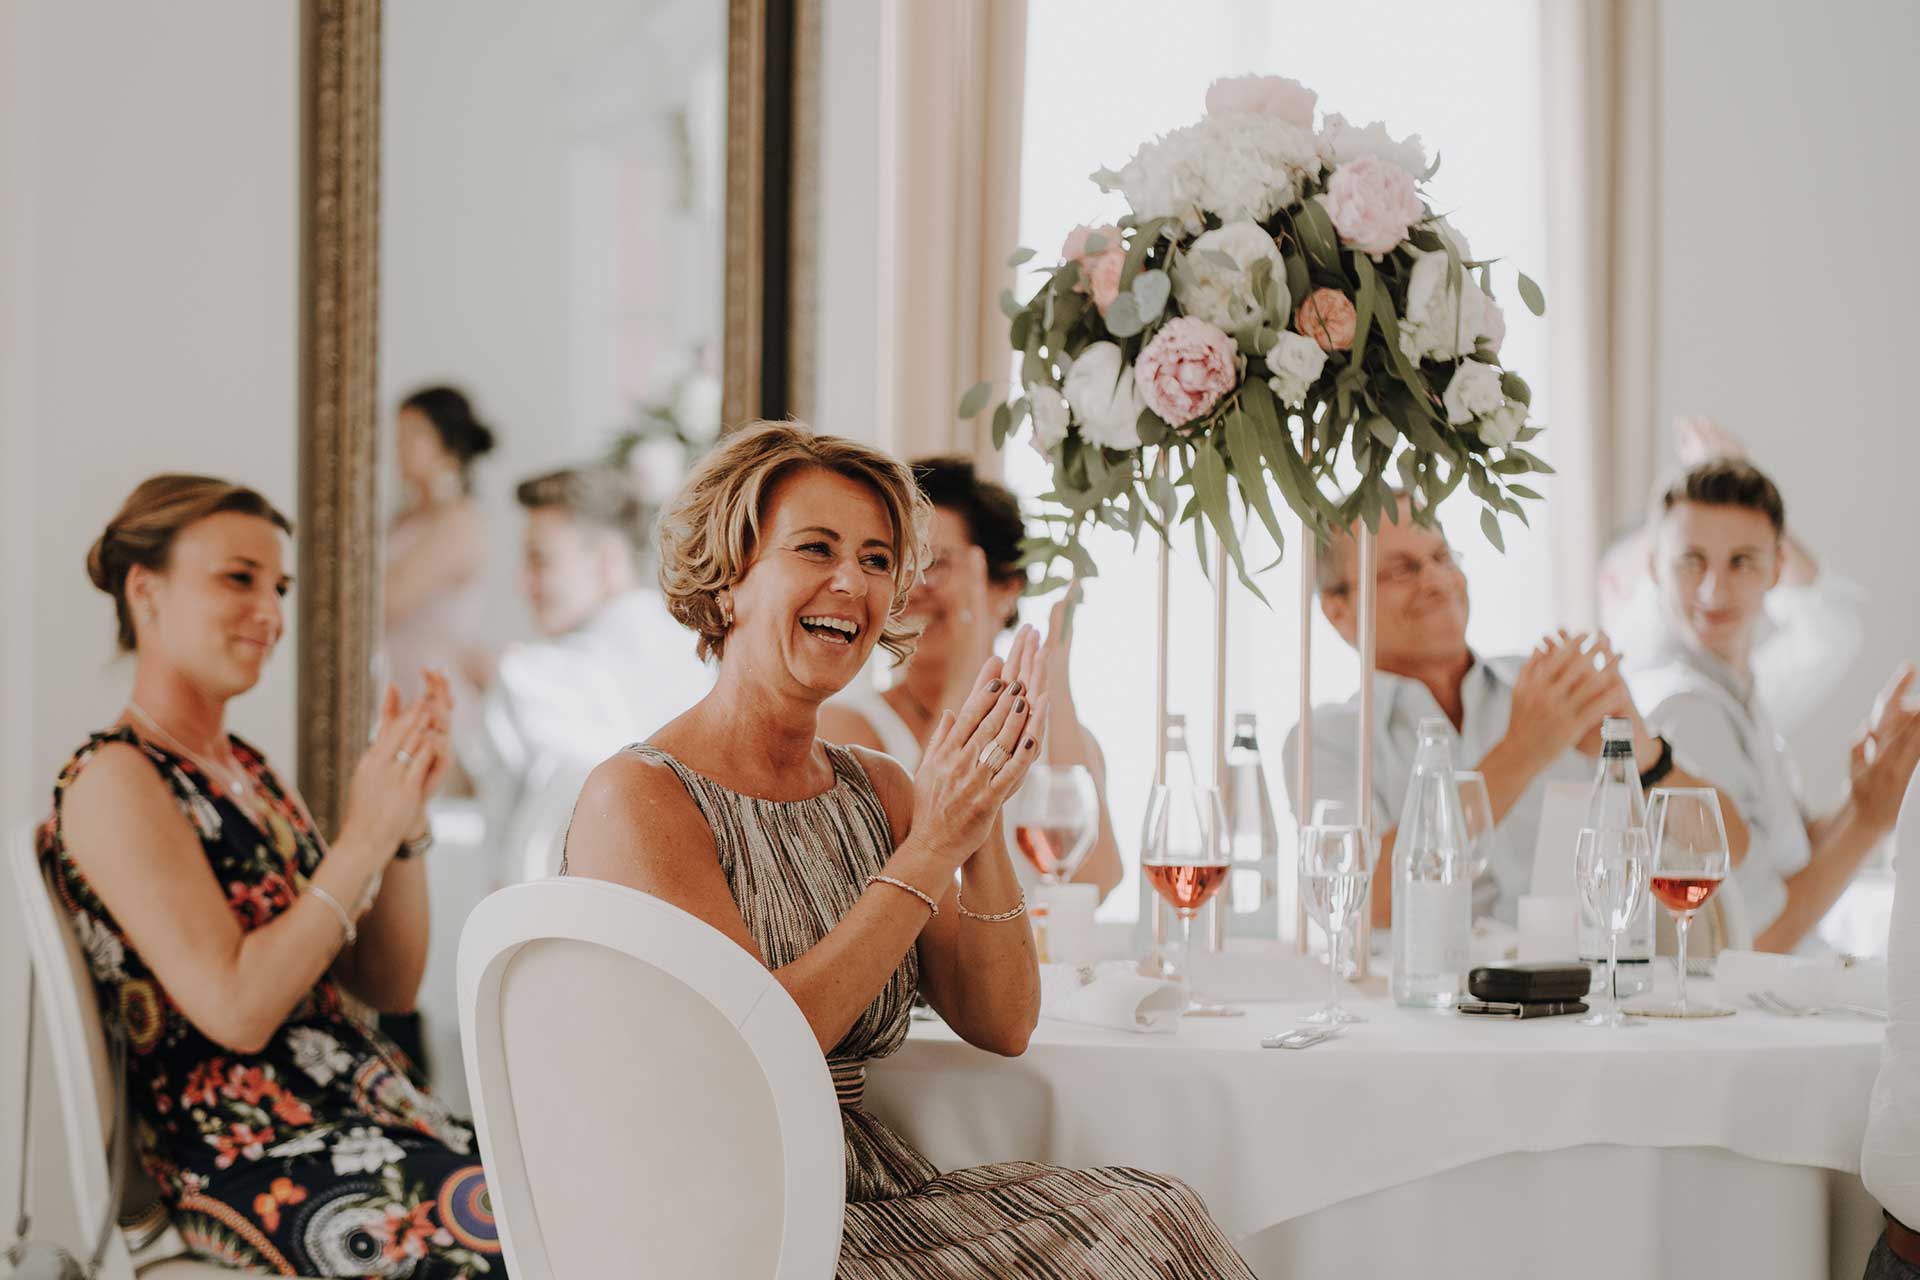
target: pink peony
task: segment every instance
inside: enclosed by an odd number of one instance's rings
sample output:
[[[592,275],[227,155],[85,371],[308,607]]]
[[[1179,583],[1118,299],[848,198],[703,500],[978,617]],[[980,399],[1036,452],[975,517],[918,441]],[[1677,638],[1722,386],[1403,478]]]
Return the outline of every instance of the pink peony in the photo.
[[[1081,278],[1075,287],[1078,292],[1090,294],[1103,315],[1117,296],[1126,253],[1119,230],[1112,226],[1089,227],[1082,224],[1069,233],[1062,250],[1062,259],[1077,262],[1081,268]],[[1087,240],[1096,235],[1104,238],[1102,248],[1088,252]]]
[[[1378,259],[1405,240],[1409,228],[1426,216],[1413,176],[1399,166],[1373,155],[1364,155],[1335,169],[1328,181],[1324,202],[1334,227],[1346,243]]]
[[[1317,94],[1297,81],[1281,77],[1251,75],[1215,80],[1206,93],[1207,114],[1254,114],[1274,117],[1303,128],[1312,129]]]
[[[1302,303],[1294,316],[1294,330],[1318,343],[1323,351],[1350,350],[1355,337],[1357,318],[1354,304],[1342,291],[1330,288],[1315,289]]]
[[[1239,381],[1239,365],[1236,344],[1221,328],[1195,317],[1183,316],[1169,321],[1141,351],[1134,366],[1135,383],[1146,406],[1170,425],[1180,426],[1208,413]]]

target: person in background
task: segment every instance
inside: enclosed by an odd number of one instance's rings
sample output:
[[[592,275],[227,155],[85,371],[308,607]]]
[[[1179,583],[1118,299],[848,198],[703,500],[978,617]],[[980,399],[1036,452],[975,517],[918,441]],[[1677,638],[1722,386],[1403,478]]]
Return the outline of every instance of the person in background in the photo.
[[[502,655],[485,706],[488,737],[518,789],[506,827],[508,855],[541,862],[548,845],[555,845],[577,790],[590,768],[648,726],[663,723],[696,702],[713,680],[682,627],[672,619],[660,594],[641,581],[648,515],[628,475],[609,467],[583,467],[530,478],[515,493],[525,513],[521,586],[540,638],[510,646]],[[551,866],[506,867],[509,877],[551,873]]]
[[[1863,646],[1865,596],[1858,584],[1823,567],[1791,531],[1781,538],[1781,582],[1767,594],[1763,615],[1757,623],[1751,660],[1755,687],[1780,731],[1790,734],[1827,700],[1847,673]],[[1654,493],[1646,522],[1612,547],[1602,561],[1596,585],[1602,626],[1625,654],[1648,655],[1662,648],[1669,638],[1669,624],[1652,571],[1652,555],[1661,515],[1661,492]],[[1744,442],[1709,418],[1681,417],[1674,421],[1675,452],[1682,472],[1716,459],[1748,460]]]
[[[926,555],[927,504],[907,467],[875,449],[789,423],[760,423],[736,431],[705,457],[659,522],[662,585],[669,607],[719,669],[714,687],[689,710],[600,765],[585,786],[572,823],[563,871],[638,888],[702,919],[768,968],[807,1020],[836,1084],[845,1141],[845,1197],[837,1280],[997,1280],[1017,1276],[1253,1280],[1195,1193],[1178,1179],[1130,1169],[1068,1169],[1017,1161],[943,1173],[862,1105],[867,1061],[894,1053],[908,1036],[910,999],[921,991],[959,1039],[1000,1055],[1023,1053],[1040,1011],[1040,982],[1033,935],[1002,831],[999,810],[1040,756],[1050,694],[1035,632],[1022,627],[1004,659],[988,656],[958,709],[944,711],[913,778],[887,754],[832,744],[818,735],[818,707],[858,676],[876,645],[905,656],[914,641],[900,614]]]
[[[1411,497],[1399,496],[1397,521],[1381,520],[1377,538],[1373,809],[1381,835],[1380,866],[1388,867],[1395,835],[1393,825],[1410,784],[1421,718],[1444,715],[1460,736],[1454,763],[1484,773],[1496,825],[1487,876],[1474,887],[1475,914],[1516,924],[1519,897],[1530,890],[1535,846],[1547,784],[1556,781],[1590,783],[1594,778],[1603,717],[1623,714],[1634,721],[1636,759],[1643,785],[1709,785],[1673,763],[1674,751],[1645,728],[1619,672],[1619,660],[1606,637],[1560,632],[1544,638],[1526,657],[1482,658],[1468,646],[1469,582],[1443,532],[1415,522]],[[1357,696],[1344,704],[1314,708],[1313,770],[1316,795],[1344,797],[1356,794],[1360,727]],[[1349,645],[1357,644],[1356,543],[1350,528],[1316,549],[1319,597],[1327,620]],[[1372,920],[1382,928],[1391,922],[1392,875],[1374,876]],[[1284,745],[1285,779],[1294,810],[1302,819],[1297,787],[1298,725]],[[1740,815],[1722,799],[1735,860],[1745,854],[1745,831]]]
[[[451,386],[434,386],[415,391],[403,401],[396,417],[396,461],[403,492],[403,507],[388,529],[383,593],[385,649],[388,667],[406,696],[414,696],[415,671],[432,667],[449,671],[468,689],[485,686],[485,664],[474,642],[482,622],[485,540],[482,517],[472,496],[473,463],[495,446],[494,432],[476,417],[467,395]]]
[[[993,654],[995,638],[1018,623],[1018,602],[1027,583],[1021,564],[1025,525],[1014,493],[979,474],[970,460],[947,456],[913,463],[914,475],[933,508],[929,530],[930,562],[908,601],[904,620],[922,628],[912,658],[897,669],[895,682],[883,693],[866,674],[821,709],[821,733],[830,741],[886,751],[912,773],[942,712],[960,706],[980,665]],[[1099,836],[1073,880],[1096,885],[1102,899],[1121,882],[1122,867],[1108,804],[1105,760],[1099,744],[1079,720],[1069,684],[1073,608],[1078,592],[1077,583],[1052,607],[1043,655],[1054,696],[1045,763],[1058,766],[1083,765],[1090,771],[1099,799]],[[1021,861],[1022,883],[1032,885],[1038,874]]]
[[[428,1091],[406,1058],[355,1011],[411,1009],[427,955],[426,805],[448,766],[449,685],[436,673],[422,673],[423,697],[407,705],[388,685],[373,742],[354,770],[338,837],[324,842],[300,797],[258,750],[225,730],[228,704],[254,687],[283,634],[291,524],[258,492],[209,477],[162,474],[139,485],[88,553],[89,578],[114,600],[120,648],[134,655],[132,690],[122,717],[86,742],[60,773],[39,848],[44,867],[81,940],[105,1025],[126,1046],[127,1103],[137,1155],[158,1186],[190,1251],[228,1267],[264,1274],[330,1276],[404,1272],[420,1280],[506,1274],[473,1131]]]
[[[1903,792],[1920,756],[1920,711],[1904,705],[1915,679],[1912,664],[1902,664],[1877,702],[1852,748],[1849,795],[1837,809],[1811,818],[1802,807],[1794,765],[1755,681],[1754,656],[1770,593],[1787,570],[1785,503],[1771,480],[1744,460],[1722,459],[1697,465],[1663,494],[1651,565],[1671,637],[1661,650],[1633,664],[1628,679],[1651,724],[1732,797],[1753,832],[1750,854],[1732,875],[1729,915],[1751,932],[1757,950],[1783,952],[1809,947],[1816,927],[1864,859],[1891,830]]]

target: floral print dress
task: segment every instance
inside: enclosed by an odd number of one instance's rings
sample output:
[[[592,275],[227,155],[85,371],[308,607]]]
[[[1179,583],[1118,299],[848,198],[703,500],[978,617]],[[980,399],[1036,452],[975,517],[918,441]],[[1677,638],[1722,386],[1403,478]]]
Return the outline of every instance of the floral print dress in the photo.
[[[82,943],[104,1019],[124,1032],[128,1053],[128,1105],[139,1159],[173,1206],[173,1222],[193,1252],[229,1266],[270,1274],[321,1277],[499,1278],[506,1274],[483,1171],[471,1131],[427,1091],[404,1056],[356,1013],[330,975],[321,978],[259,1053],[239,1053],[211,1041],[187,1019],[140,957],[64,847],[61,806],[68,788],[101,746],[119,741],[145,753],[201,839],[208,861],[244,930],[260,928],[293,905],[325,853],[322,841],[260,753],[236,738],[233,752],[254,782],[265,829],[194,764],[123,727],[93,736],[61,772],[41,842],[42,861]]]

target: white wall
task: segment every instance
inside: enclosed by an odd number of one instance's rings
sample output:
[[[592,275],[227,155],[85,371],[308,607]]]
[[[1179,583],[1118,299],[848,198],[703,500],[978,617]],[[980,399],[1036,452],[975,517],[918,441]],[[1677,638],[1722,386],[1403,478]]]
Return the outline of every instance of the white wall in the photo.
[[[1912,217],[1920,202],[1915,129],[1920,117],[1920,83],[1910,64],[1920,44],[1920,7],[1903,0],[1832,0],[1816,5],[1784,0],[1670,0],[1661,7],[1658,410],[1662,424],[1678,413],[1706,413],[1743,436],[1784,493],[1790,524],[1822,562],[1864,584],[1872,597],[1866,648],[1834,698],[1794,742],[1813,803],[1830,804],[1844,787],[1846,746],[1880,684],[1902,658],[1920,659],[1920,595],[1913,551],[1920,542],[1920,423],[1912,394],[1920,259],[1912,251]]]
[[[183,6],[123,5],[107,0],[8,0],[0,5],[0,547],[0,839],[42,815],[58,764],[123,703],[130,669],[114,659],[111,605],[85,579],[83,556],[122,498],[140,479],[159,470],[203,470],[252,483],[291,513],[296,505],[298,238],[298,5],[206,0]],[[8,878],[0,878],[0,1204],[13,1204],[19,1002],[23,970]],[[291,766],[295,678],[291,634],[261,687],[235,708],[234,727]],[[48,1227],[68,1221],[65,1173],[48,1149],[57,1137],[51,1081],[42,1081],[36,1182]]]

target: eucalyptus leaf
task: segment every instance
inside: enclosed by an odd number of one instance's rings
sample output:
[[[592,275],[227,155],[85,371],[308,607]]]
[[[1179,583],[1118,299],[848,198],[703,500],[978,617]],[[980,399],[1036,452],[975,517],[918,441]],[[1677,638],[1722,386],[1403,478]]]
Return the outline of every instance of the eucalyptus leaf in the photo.
[[[1543,501],[1543,495],[1528,486],[1517,483],[1511,483],[1507,486],[1509,492],[1525,499],[1537,501]]]
[[[1218,249],[1205,249],[1197,252],[1194,256],[1222,270],[1232,272],[1239,272],[1241,268],[1240,263],[1228,253]]]
[[[1372,263],[1365,253],[1354,254],[1358,284],[1355,301],[1356,316],[1354,337],[1349,354],[1352,368],[1361,369],[1373,316],[1380,299],[1378,279]]]
[[[1004,450],[1007,437],[1012,426],[1012,409],[1008,403],[1003,402],[995,409],[991,422],[992,439],[995,450]]]
[[[1123,293],[1116,297],[1105,313],[1105,320],[1108,331],[1115,337],[1128,337],[1136,335],[1144,329],[1146,321],[1133,294]]]
[[[1489,542],[1498,550],[1504,554],[1504,541],[1497,517],[1492,510],[1483,509],[1480,518],[1481,527]]]
[[[1136,424],[1136,430],[1143,444],[1149,446],[1157,446],[1165,443],[1171,434],[1171,429],[1159,416],[1149,409],[1142,409]]]
[[[1294,227],[1309,258],[1323,270],[1344,274],[1341,266],[1338,238],[1323,204],[1317,198],[1302,202],[1294,219]]]
[[[1150,323],[1160,317],[1170,296],[1171,288],[1170,276],[1164,271],[1156,269],[1142,272],[1133,279],[1130,292],[1143,323]]]
[[[1019,302],[1010,288],[1003,288],[1000,292],[998,298],[999,307],[1004,315],[1011,321],[1021,318],[1025,309]]]
[[[978,415],[985,407],[992,393],[992,386],[989,381],[983,380],[973,385],[964,393],[958,408],[958,418],[963,419],[970,419]]]
[[[1264,523],[1277,546],[1284,547],[1284,535],[1268,494],[1268,477],[1262,463],[1262,451],[1255,431],[1244,412],[1237,409],[1226,415],[1225,432],[1233,469],[1247,503]]]
[[[1531,407],[1531,391],[1529,386],[1519,374],[1509,371],[1503,371],[1500,379],[1502,391],[1507,399]]]
[[[1311,291],[1310,274],[1304,258],[1298,253],[1282,253],[1286,287],[1291,298],[1305,298]]]
[[[1544,314],[1546,304],[1540,287],[1525,272],[1518,272],[1518,288],[1523,302],[1531,313],[1537,317]]]
[[[1037,254],[1034,249],[1024,246],[1015,249],[1006,261],[1006,267],[1011,268],[1017,268],[1034,258]]]

